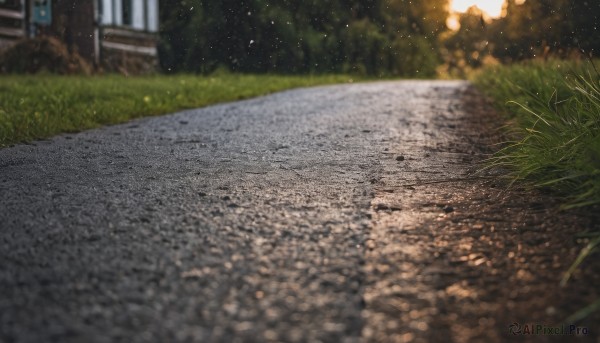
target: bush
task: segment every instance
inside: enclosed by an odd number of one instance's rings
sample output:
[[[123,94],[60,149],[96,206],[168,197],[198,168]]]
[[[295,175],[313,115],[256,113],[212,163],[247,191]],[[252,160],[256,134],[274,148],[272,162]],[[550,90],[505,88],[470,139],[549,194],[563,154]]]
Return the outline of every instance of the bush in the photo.
[[[511,126],[514,139],[491,159],[492,165],[505,168],[510,171],[510,176],[515,180],[529,180],[538,186],[552,189],[564,195],[568,201],[566,208],[600,204],[600,75],[595,73],[592,66],[579,63],[560,61],[551,61],[487,68],[476,77],[475,82],[483,91],[494,99],[502,111],[508,112],[513,122]]]
[[[83,74],[88,75],[92,73],[92,68],[86,60],[81,57],[78,53],[69,51],[65,45],[57,39],[52,37],[39,37],[31,39],[25,39],[18,42],[14,45],[3,52],[0,56],[0,71],[3,73],[32,74],[43,72],[59,74]]]

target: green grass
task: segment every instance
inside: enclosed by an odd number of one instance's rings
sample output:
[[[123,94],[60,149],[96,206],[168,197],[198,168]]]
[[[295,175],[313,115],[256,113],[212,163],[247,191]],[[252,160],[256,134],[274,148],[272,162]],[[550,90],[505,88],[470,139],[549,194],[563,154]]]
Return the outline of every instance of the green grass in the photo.
[[[497,107],[510,118],[508,135],[511,139],[491,160],[491,166],[503,168],[513,181],[525,181],[539,187],[549,189],[565,197],[565,208],[580,207],[600,204],[600,77],[590,62],[540,61],[508,66],[496,66],[488,68],[474,77],[474,82],[480,89],[494,100]]]
[[[248,98],[292,88],[337,83],[349,82],[351,77],[342,75],[328,76],[301,76],[241,75],[226,74],[203,77],[188,75],[166,76],[127,77],[114,75],[89,77],[45,75],[39,76],[0,76],[0,147],[11,144],[45,138],[64,132],[75,132],[104,125],[120,123],[136,118],[164,114],[183,109],[201,107],[216,103]]]
[[[507,136],[511,138],[490,160],[489,166],[505,170],[513,182],[526,182],[542,188],[549,189],[564,197],[565,209],[577,207],[596,206],[600,204],[600,77],[593,62],[579,62],[549,61],[487,68],[474,77],[474,82],[482,91],[493,99],[496,105],[509,119]],[[562,278],[560,286],[565,286],[584,260],[600,248],[600,232],[585,232],[588,242]],[[600,298],[568,317],[564,323],[574,323],[600,310]]]

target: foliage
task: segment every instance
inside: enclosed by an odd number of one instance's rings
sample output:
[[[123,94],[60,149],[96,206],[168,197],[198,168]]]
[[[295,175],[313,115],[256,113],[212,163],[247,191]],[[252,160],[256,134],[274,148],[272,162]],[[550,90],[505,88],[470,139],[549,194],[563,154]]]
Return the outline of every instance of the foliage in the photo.
[[[507,168],[513,180],[529,180],[539,187],[550,188],[568,197],[569,202],[566,207],[573,207],[600,204],[600,76],[588,64],[560,61],[553,61],[544,63],[538,62],[489,68],[479,74],[475,80],[481,89],[493,98],[502,110],[511,113],[514,123],[513,141],[497,153],[491,161],[494,166]],[[508,99],[513,100],[506,105]]]
[[[600,34],[600,1],[552,0],[526,1],[508,0],[505,9],[505,15],[497,19],[488,18],[480,11],[472,9],[459,16],[460,29],[444,38],[444,48],[442,52],[446,66],[450,74],[462,76],[471,69],[478,68],[490,61],[496,61],[507,63],[538,58],[569,58],[585,55],[599,56],[600,50],[600,42],[597,38]]]
[[[327,1],[307,0],[221,0],[201,0],[161,1],[161,15],[162,23],[160,53],[162,66],[167,71],[186,71],[209,73],[218,68],[244,72],[306,73],[311,72],[349,72],[363,74],[420,77],[436,76],[436,67],[443,61],[451,74],[464,77],[464,71],[481,67],[488,61],[510,62],[539,57],[557,56],[568,57],[581,51],[598,55],[599,47],[600,2],[568,0],[508,1],[505,16],[493,20],[474,8],[459,16],[460,30],[450,33],[446,27],[448,0],[331,0]]]
[[[161,39],[160,52],[162,68],[167,71],[186,71],[209,73],[218,68],[223,67],[233,71],[296,73],[318,72],[322,73],[351,72],[372,75],[434,76],[439,57],[437,52],[438,36],[445,30],[446,6],[447,0],[422,1],[390,0],[282,0],[186,0],[182,1],[161,1]]]
[[[5,76],[0,79],[0,147],[8,144],[48,137],[63,132],[73,132],[108,124],[124,122],[133,118],[167,113],[182,109],[204,106],[214,103],[252,97],[284,89],[321,84],[346,82],[350,79],[346,76],[322,76],[314,77],[233,75],[224,74],[205,77],[196,77],[188,75],[156,76],[129,78],[114,75],[87,77],[41,75],[35,76]]]
[[[0,58],[0,72],[7,73],[27,73],[31,74],[41,72],[50,72],[60,74],[83,74],[90,75],[92,68],[77,52],[70,53],[63,43],[57,39],[52,37],[39,37],[32,39],[23,39],[1,53]]]

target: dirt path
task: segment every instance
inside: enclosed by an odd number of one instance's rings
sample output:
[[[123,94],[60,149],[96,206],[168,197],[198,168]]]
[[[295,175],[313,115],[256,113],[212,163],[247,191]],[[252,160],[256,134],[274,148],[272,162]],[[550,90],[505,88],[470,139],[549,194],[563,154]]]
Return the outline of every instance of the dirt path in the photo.
[[[572,234],[599,224],[579,214],[565,215],[549,197],[514,189],[509,192],[489,179],[472,177],[477,162],[484,158],[497,119],[465,82],[406,81],[333,86],[291,91],[253,100],[210,107],[0,150],[0,341],[127,342],[260,342],[264,341],[307,342],[456,342],[547,341],[549,336],[524,335],[513,337],[507,329],[512,323],[556,325],[569,314],[599,296],[599,263],[588,263],[568,290],[558,288],[558,280],[583,244],[574,240]],[[599,341],[597,316],[576,325],[591,332],[580,340]],[[575,336],[561,336],[559,341],[572,340]]]

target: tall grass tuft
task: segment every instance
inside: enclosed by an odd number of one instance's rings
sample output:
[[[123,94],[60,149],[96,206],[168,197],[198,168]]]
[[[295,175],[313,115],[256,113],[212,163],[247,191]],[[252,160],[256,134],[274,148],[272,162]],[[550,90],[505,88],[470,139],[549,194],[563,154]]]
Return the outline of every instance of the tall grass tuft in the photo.
[[[527,64],[508,66],[496,66],[477,75],[474,81],[485,93],[495,99],[500,109],[508,115],[512,123],[509,134],[510,140],[491,160],[491,166],[507,169],[507,175],[514,181],[528,181],[539,187],[549,188],[566,197],[565,208],[579,207],[600,204],[600,76],[595,72],[592,63],[553,61],[551,62],[531,62]]]
[[[477,75],[474,80],[481,90],[494,100],[498,108],[510,118],[509,133],[510,140],[490,159],[490,166],[505,169],[513,182],[522,181],[529,182],[539,187],[551,189],[565,197],[564,209],[596,205],[600,204],[600,76],[592,60],[588,63],[578,62],[551,61],[547,62],[530,62],[526,64],[493,67]],[[591,238],[561,280],[561,286],[565,286],[577,268],[600,247],[600,233],[587,233]],[[580,320],[600,309],[600,299],[567,318],[565,323],[572,323]]]

